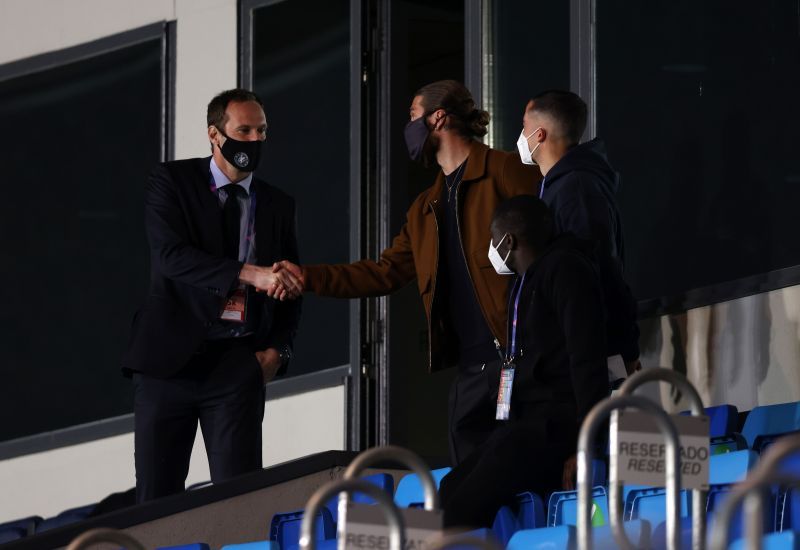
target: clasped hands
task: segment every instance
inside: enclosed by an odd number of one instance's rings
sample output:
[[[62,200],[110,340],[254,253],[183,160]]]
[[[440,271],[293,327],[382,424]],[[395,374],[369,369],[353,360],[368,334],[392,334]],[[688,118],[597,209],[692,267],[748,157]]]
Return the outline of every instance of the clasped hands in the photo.
[[[295,299],[301,295],[305,288],[305,280],[302,268],[294,263],[285,260],[276,263],[269,267],[246,264],[242,267],[239,277],[240,281],[253,286],[257,291],[266,293],[269,297],[279,300]]]

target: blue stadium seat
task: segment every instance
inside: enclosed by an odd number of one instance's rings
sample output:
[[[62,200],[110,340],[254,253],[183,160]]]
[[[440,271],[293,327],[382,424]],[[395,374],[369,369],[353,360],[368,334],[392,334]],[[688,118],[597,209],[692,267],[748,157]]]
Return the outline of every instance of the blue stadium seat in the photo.
[[[710,449],[712,455],[730,452],[747,448],[747,444],[744,438],[740,434],[736,433],[738,426],[738,409],[732,405],[720,405],[718,406],[708,407],[704,409],[705,414],[709,417],[709,423]],[[680,414],[689,415],[691,411],[684,411]]]
[[[26,536],[34,534],[38,525],[44,520],[39,516],[29,516],[29,517],[18,519],[0,524],[0,530],[13,530],[18,529],[23,531]]]
[[[748,415],[741,433],[747,442],[750,449],[760,452],[769,442],[777,436],[794,432],[800,430],[800,402],[788,403],[755,407]]]
[[[520,530],[520,527],[516,516],[509,506],[502,506],[497,513],[491,531],[495,539],[504,546],[508,543],[513,534]]]
[[[395,503],[398,507],[409,507],[424,502],[424,493],[421,482],[416,474],[410,473],[403,477],[398,484],[394,499]],[[436,469],[431,471],[437,488],[438,489],[442,479],[451,471],[451,467]]]
[[[4,527],[0,526],[0,544],[2,544],[20,539],[26,537],[28,533],[25,529],[18,527]]]
[[[268,541],[257,541],[245,543],[226,545],[221,548],[221,550],[281,550],[281,547],[273,541]],[[327,548],[318,543],[317,547],[318,549]]]
[[[800,550],[800,536],[796,533],[792,531],[768,534],[763,537],[762,542],[762,546],[763,550]],[[745,539],[737,539],[729,547],[730,550],[744,550],[747,548]]]
[[[302,509],[290,512],[278,513],[273,516],[271,523],[269,540],[278,542],[283,550],[297,548],[301,523],[304,513]],[[338,520],[338,497],[334,497],[326,503],[324,511],[318,519],[317,528],[317,541],[320,542],[335,537],[336,527]],[[391,475],[382,473],[363,477],[363,479],[379,487],[391,495],[394,487],[394,482]],[[350,497],[353,502],[369,504],[374,504],[374,500],[366,495],[356,493]]]
[[[577,532],[574,525],[562,525],[551,527],[519,531],[512,536],[505,550],[550,550],[555,549],[574,550],[577,546]],[[638,548],[648,548],[650,544],[650,534],[651,528],[648,522],[642,521],[625,522],[625,530],[628,537]],[[597,550],[615,550],[619,547],[613,537],[610,526],[595,527],[593,531],[593,547]]]
[[[159,547],[155,550],[210,550],[209,545],[204,543],[191,543],[193,544],[177,545],[173,546]]]
[[[543,501],[539,495],[528,492],[517,495],[517,502],[518,508],[516,517],[520,529],[533,529],[547,526],[546,521]]]
[[[73,508],[63,511],[56,516],[41,521],[36,527],[36,533],[39,533],[81,521],[89,517],[96,507],[96,504],[82,506]]]
[[[558,526],[519,531],[513,535],[506,546],[506,550],[550,550],[554,549],[573,550],[577,547],[577,536],[575,527],[572,525],[560,525]]]
[[[303,509],[295,512],[281,513],[273,516],[271,524],[269,541],[276,543],[281,550],[289,550],[298,547],[301,525],[304,514]],[[336,524],[333,519],[331,512],[327,507],[323,507],[317,517],[315,524],[315,535],[318,542],[331,539],[335,539],[336,533]]]
[[[551,494],[548,504],[548,526],[552,527],[564,525],[575,525],[577,513],[577,491],[566,491],[564,492],[555,492]],[[592,515],[592,525],[595,527],[603,526],[608,524],[608,497],[605,487],[601,486],[597,486],[593,488],[592,496],[593,500]]]

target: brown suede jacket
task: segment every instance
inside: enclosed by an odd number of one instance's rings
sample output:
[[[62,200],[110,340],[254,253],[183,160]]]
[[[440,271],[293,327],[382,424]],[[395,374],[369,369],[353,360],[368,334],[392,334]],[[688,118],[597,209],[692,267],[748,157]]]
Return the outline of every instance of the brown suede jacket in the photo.
[[[444,174],[440,171],[433,186],[420,194],[407,212],[407,220],[390,247],[383,251],[378,261],[364,260],[349,264],[327,265],[311,265],[303,267],[307,290],[323,296],[350,298],[382,296],[400,289],[416,279],[428,319],[429,339],[429,371],[436,371],[453,365],[445,364],[443,342],[447,342],[438,308],[434,309],[439,242],[438,221]],[[496,274],[488,258],[491,219],[497,204],[510,197],[523,194],[538,194],[541,175],[537,167],[522,164],[518,154],[501,152],[476,141],[472,143],[461,184],[456,191],[456,199],[460,204],[458,220],[462,247],[480,308],[491,331],[501,346],[505,346],[509,278]]]

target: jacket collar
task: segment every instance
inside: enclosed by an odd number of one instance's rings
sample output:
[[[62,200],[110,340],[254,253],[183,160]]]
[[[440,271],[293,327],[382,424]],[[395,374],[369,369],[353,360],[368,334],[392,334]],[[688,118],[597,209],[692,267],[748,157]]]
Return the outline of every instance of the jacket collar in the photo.
[[[462,181],[470,181],[482,179],[485,175],[486,171],[486,161],[490,147],[474,139],[470,145],[470,151],[466,161],[466,165]],[[445,178],[442,170],[440,169],[437,174],[436,180],[431,188],[429,188],[428,193],[423,205],[424,213],[429,213],[430,209],[429,204],[436,204],[442,193]]]

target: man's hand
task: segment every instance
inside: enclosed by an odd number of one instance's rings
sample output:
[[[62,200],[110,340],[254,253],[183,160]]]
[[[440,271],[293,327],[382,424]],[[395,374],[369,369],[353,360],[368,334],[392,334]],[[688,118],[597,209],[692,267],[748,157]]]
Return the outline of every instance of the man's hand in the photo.
[[[263,351],[256,351],[255,355],[261,367],[263,379],[263,383],[266,384],[273,378],[281,366],[281,360],[280,353],[275,348],[269,348]]]
[[[291,277],[298,281],[302,288],[305,289],[305,279],[303,269],[299,266],[287,260],[282,260],[284,261],[276,262],[273,266],[273,272],[277,275],[282,275]],[[291,292],[290,290],[279,283],[279,284],[275,291],[277,293]]]
[[[632,361],[625,362],[625,366],[626,370],[628,376],[630,376],[636,372],[641,371],[642,367],[640,360],[638,358]]]
[[[569,491],[575,490],[577,473],[577,455],[573,455],[564,462],[562,477],[562,490]]]
[[[278,272],[272,267],[265,267],[249,264],[245,264],[242,269],[239,276],[239,280],[256,288],[257,291],[266,292],[268,296],[281,300],[297,298],[303,291],[303,287],[299,278],[294,276],[290,270],[282,270]]]

